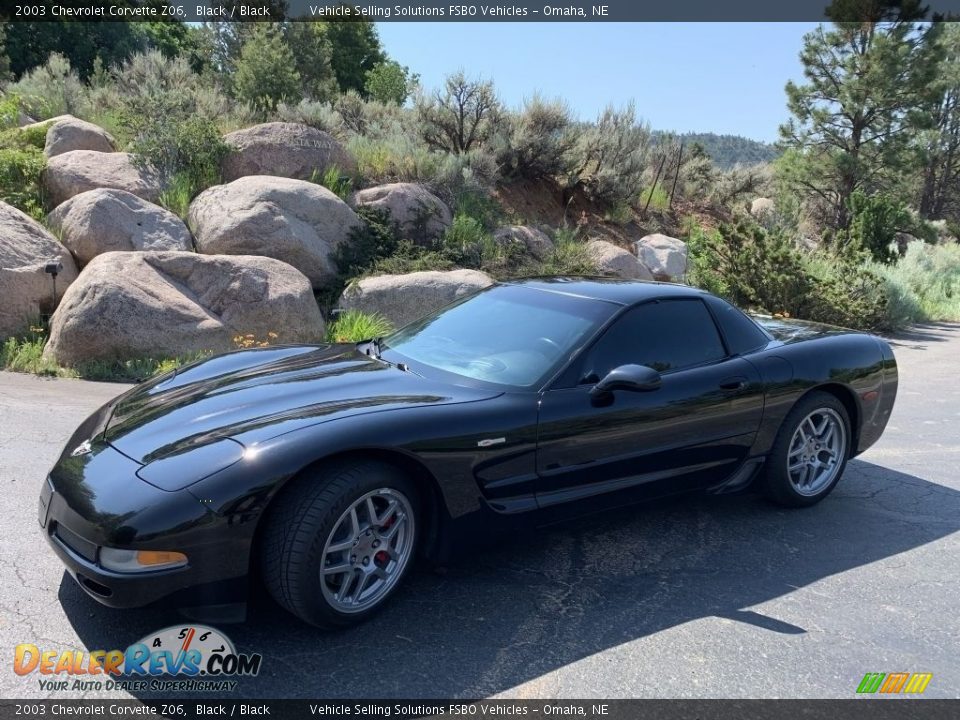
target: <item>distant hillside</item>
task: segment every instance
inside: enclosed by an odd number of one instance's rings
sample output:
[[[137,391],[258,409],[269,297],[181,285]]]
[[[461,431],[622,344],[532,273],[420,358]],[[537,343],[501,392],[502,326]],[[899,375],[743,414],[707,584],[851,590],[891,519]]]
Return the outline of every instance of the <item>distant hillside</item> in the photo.
[[[728,135],[712,133],[685,133],[678,136],[686,144],[698,143],[702,145],[715,164],[722,169],[728,169],[737,164],[748,165],[772,161],[780,154],[772,144],[758,141],[735,135]]]

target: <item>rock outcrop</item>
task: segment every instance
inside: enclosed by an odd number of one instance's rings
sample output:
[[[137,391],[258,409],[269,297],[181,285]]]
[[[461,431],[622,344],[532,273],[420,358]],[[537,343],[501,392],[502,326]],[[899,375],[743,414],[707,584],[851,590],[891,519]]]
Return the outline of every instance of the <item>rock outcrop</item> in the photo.
[[[384,275],[365,278],[355,282],[348,286],[340,299],[339,308],[346,310],[356,309],[366,313],[377,313],[384,317],[397,329],[452,302],[463,295],[472,293],[493,284],[493,280],[481,271],[460,269],[451,271],[428,271],[397,275]]]
[[[336,275],[337,270],[332,256],[338,246],[349,241],[350,233],[363,223],[347,204],[326,188],[307,181],[267,176],[246,176],[229,183],[209,188],[194,199],[189,211],[188,220],[198,251],[207,254],[259,255],[275,258],[294,266],[308,277],[315,287],[321,287]]]
[[[260,340],[282,343],[322,341],[324,324],[307,278],[291,266],[270,258],[239,256],[208,256],[179,252],[112,252],[98,255],[69,288],[51,322],[51,335],[44,353],[66,367],[89,360],[119,360],[141,357],[171,357],[204,351],[220,352],[235,349],[234,336],[252,334]]]
[[[192,251],[192,241],[186,225],[172,213],[123,190],[100,188],[76,195],[54,209],[47,218],[47,225],[58,232],[63,243],[81,265],[88,264],[96,255],[113,251],[165,251]]]

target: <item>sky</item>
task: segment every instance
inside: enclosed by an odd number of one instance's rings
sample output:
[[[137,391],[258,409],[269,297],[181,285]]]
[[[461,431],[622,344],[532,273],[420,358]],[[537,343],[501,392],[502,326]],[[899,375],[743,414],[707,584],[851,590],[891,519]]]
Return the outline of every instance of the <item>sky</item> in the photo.
[[[388,22],[377,24],[382,43],[390,56],[419,74],[424,88],[438,88],[447,74],[463,67],[470,75],[492,79],[502,100],[514,108],[537,91],[547,97],[563,97],[580,119],[593,119],[608,103],[621,104],[634,99],[640,116],[656,130],[734,134],[769,142],[777,140],[778,126],[787,119],[784,88],[788,79],[802,80],[799,58],[803,35],[817,26],[812,23],[430,23]]]

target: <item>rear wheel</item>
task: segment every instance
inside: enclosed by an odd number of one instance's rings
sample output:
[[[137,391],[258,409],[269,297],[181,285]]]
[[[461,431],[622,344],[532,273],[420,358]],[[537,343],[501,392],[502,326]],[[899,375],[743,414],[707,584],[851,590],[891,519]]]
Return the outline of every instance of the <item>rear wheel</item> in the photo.
[[[360,461],[340,464],[300,478],[278,498],[267,520],[262,546],[264,579],[271,594],[281,605],[308,623],[329,627],[349,625],[363,620],[379,610],[394,593],[410,567],[416,547],[418,527],[418,500],[415,485],[402,473],[388,464],[375,461]]]
[[[793,507],[805,507],[817,503],[830,493],[843,473],[849,455],[851,434],[848,414],[842,402],[830,393],[817,391],[803,398],[787,416],[779,432],[766,464],[762,486],[765,495],[778,504]]]

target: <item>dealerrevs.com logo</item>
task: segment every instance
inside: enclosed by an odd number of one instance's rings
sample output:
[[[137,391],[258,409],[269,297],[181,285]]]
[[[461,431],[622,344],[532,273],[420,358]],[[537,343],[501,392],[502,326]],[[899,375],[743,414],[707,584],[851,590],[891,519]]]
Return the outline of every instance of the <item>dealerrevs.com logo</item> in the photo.
[[[879,692],[885,694],[920,694],[924,692],[933,677],[932,673],[918,673],[897,672],[893,673],[866,673],[856,690],[857,694],[871,694]]]
[[[231,640],[220,631],[203,625],[170,626],[147,636],[123,650],[67,651],[46,650],[28,642],[15,647],[14,672],[22,676],[37,674],[40,689],[45,691],[142,690],[167,691],[232,691],[238,685],[234,677],[258,675],[263,658],[259,653],[243,654],[237,652]]]

